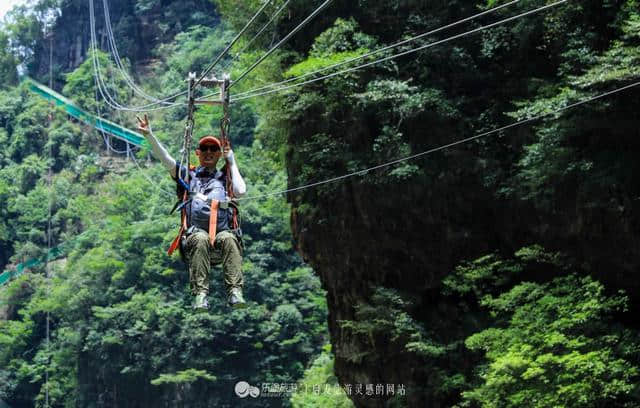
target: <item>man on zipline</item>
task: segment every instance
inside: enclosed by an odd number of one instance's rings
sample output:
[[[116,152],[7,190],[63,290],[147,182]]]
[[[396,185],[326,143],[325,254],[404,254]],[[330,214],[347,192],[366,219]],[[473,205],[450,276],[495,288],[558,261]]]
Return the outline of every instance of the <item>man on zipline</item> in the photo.
[[[195,296],[194,309],[208,309],[209,278],[211,266],[222,264],[229,305],[235,308],[241,308],[246,306],[243,296],[242,249],[234,216],[234,207],[230,204],[226,169],[228,165],[234,197],[240,197],[246,193],[246,185],[240,173],[232,151],[227,144],[223,149],[221,142],[215,137],[208,136],[201,138],[195,151],[200,163],[199,167],[189,169],[189,186],[188,197],[184,204],[186,215],[186,229],[181,230],[180,249],[183,253],[189,270],[191,292]],[[162,162],[178,185],[179,191],[187,173],[186,166],[173,159],[152,133],[147,114],[143,120],[138,118],[138,128],[150,144],[155,157]],[[217,169],[218,161],[223,154],[226,162],[221,171]]]

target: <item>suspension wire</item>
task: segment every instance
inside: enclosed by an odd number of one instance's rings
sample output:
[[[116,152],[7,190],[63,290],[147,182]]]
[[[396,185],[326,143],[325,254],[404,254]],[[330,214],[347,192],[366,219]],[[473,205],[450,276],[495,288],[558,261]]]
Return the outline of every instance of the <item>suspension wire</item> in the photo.
[[[47,180],[49,192],[48,193],[48,208],[47,237],[46,272],[46,297],[50,297],[51,287],[50,253],[52,246],[52,218],[53,196],[53,153],[51,136],[51,132],[54,110],[53,105],[50,105],[50,111],[48,117],[48,129],[47,134],[48,154],[49,158],[48,163],[48,175]],[[51,357],[50,356],[51,351],[50,346],[50,326],[51,318],[49,308],[47,308],[46,317],[46,334],[47,366],[45,372],[45,407],[49,408],[49,374]],[[49,27],[49,88],[53,90],[53,32],[51,27]]]
[[[108,151],[110,150],[117,154],[127,154],[127,158],[131,158],[131,159],[138,168],[143,177],[146,179],[149,184],[157,188],[159,191],[164,193],[173,197],[174,194],[160,187],[158,183],[150,179],[139,164],[133,151],[131,155],[128,154],[130,150],[117,150],[109,143],[107,134],[101,126],[99,130],[102,135],[104,141]],[[95,95],[97,113],[99,118],[102,119],[102,114],[100,109],[97,90],[97,85]],[[121,112],[115,111],[119,114]],[[96,79],[94,76],[94,82]]]
[[[109,137],[101,126],[98,130],[101,134],[107,150],[107,152],[111,151],[117,154],[122,154],[127,153],[127,150],[121,151],[123,150],[117,150],[111,145],[109,141]],[[98,118],[101,119],[103,118],[99,103],[100,103],[98,95],[98,85],[96,76],[94,76],[94,80],[95,88],[94,96],[96,104],[96,110]],[[115,111],[118,112],[120,111]]]
[[[97,52],[98,48],[97,43],[96,26],[95,19],[94,0],[89,0],[90,12],[90,18],[92,51],[92,59],[94,74],[97,78],[99,91],[106,103],[112,108],[116,110],[130,111],[137,112],[150,111],[171,108],[175,106],[169,105],[154,107],[159,103],[152,103],[135,107],[122,105],[110,94],[107,87],[102,78],[102,73]]]
[[[229,51],[238,40],[263,11],[273,0],[267,0],[254,15],[246,24],[243,28],[236,36],[218,56],[214,61],[203,73],[199,79],[195,83],[194,90],[206,76],[218,63]]]
[[[475,140],[528,123],[534,122],[546,117],[558,114],[565,111],[576,107],[626,90],[640,85],[640,81],[634,83],[576,102],[560,108],[525,119],[488,131],[434,148],[415,154],[347,174],[322,181],[310,183],[305,185],[276,192],[241,198],[237,200],[256,200],[302,190],[345,179],[358,175],[364,175],[371,171],[387,167],[424,156]]]
[[[417,40],[437,33],[467,22],[495,12],[519,2],[521,0],[514,0],[510,2],[484,11],[449,24],[432,30],[382,48],[370,52],[320,69],[292,78],[243,92],[237,93],[235,96],[237,97],[253,93],[272,88],[295,81],[351,63],[409,43]]]
[[[184,133],[182,163],[186,163],[185,172],[185,176],[183,179],[189,186],[191,182],[190,175],[190,156],[193,131],[195,127],[195,98],[194,94],[195,90],[195,73],[189,75],[188,100],[189,104],[188,107],[187,122]],[[179,173],[177,177],[181,177]]]
[[[92,54],[92,62],[94,71],[94,75],[97,80],[98,89],[102,97],[111,108],[118,110],[126,110],[125,106],[119,104],[109,92],[107,87],[102,78],[101,68],[97,54],[98,47],[97,46],[97,42],[95,18],[94,5],[94,0],[89,0],[90,10],[90,19]]]
[[[103,0],[103,5],[106,31],[111,52],[114,58],[115,63],[127,85],[137,94],[143,98],[158,104],[177,106],[179,104],[167,102],[169,100],[174,99],[186,93],[187,92],[179,92],[170,96],[160,99],[148,94],[136,84],[125,68],[119,53],[115,39],[107,0]]]
[[[129,150],[117,150],[109,143],[108,138],[105,131],[102,127],[98,130],[101,132],[107,148],[107,150],[110,150],[115,153],[120,154],[127,154],[127,158],[131,159],[139,170],[142,175],[146,180],[149,184],[157,188],[161,192],[173,197],[175,193],[172,193],[160,187],[158,183],[153,181],[149,177],[144,171],[137,160],[135,156],[135,152],[132,151],[129,156]],[[101,114],[99,106],[97,106],[98,115],[102,120],[102,114]],[[96,104],[98,102],[97,90],[96,92]]]
[[[125,153],[120,151],[116,151],[109,143],[107,134],[101,126],[98,130],[102,136],[104,142],[108,153],[109,149],[110,150],[115,153],[120,154]],[[96,104],[96,111],[99,119],[102,119],[102,115],[99,103],[97,78],[94,75],[94,81],[95,87],[94,96]]]
[[[107,134],[101,126],[99,130],[107,147],[107,151],[111,150],[113,152],[119,154],[125,154],[126,152],[128,158],[131,158],[134,163],[138,168],[143,176],[149,183],[149,184],[158,188],[158,190],[168,195],[173,196],[174,194],[167,191],[160,187],[157,182],[155,182],[148,177],[137,161],[133,152],[129,156],[129,150],[117,150],[109,143]],[[98,77],[94,75],[94,81],[96,85],[95,97],[97,113],[99,118],[102,119],[102,115],[99,104],[98,95],[98,91],[99,85],[97,81]]]
[[[97,42],[94,7],[94,0],[89,0],[90,12],[90,24],[92,63],[95,77],[97,81],[98,90],[105,101],[109,106],[115,109],[119,109],[120,107],[114,99],[112,98],[107,89],[103,90],[103,83],[99,64],[96,56],[98,47],[97,46]]]
[[[286,0],[280,8],[273,14],[271,18],[253,37],[231,60],[226,62],[220,70],[225,71],[233,62],[237,61],[240,55],[244,54],[258,37],[267,29],[280,13],[284,10],[291,0]]]
[[[269,50],[250,67],[244,72],[234,81],[229,85],[229,89],[232,87],[243,79],[251,72],[263,61],[268,57],[274,52],[301,29],[310,21],[314,18],[330,4],[334,0],[326,0],[301,23],[296,27],[279,42]]]
[[[377,64],[420,51],[429,48],[488,29],[533,14],[537,13],[562,4],[570,0],[561,0],[554,3],[537,8],[490,24],[486,25],[437,41],[412,49],[393,55],[370,62],[336,72],[320,77],[298,83],[248,95],[238,96],[232,99],[232,102],[269,94],[316,82],[354,71]]]

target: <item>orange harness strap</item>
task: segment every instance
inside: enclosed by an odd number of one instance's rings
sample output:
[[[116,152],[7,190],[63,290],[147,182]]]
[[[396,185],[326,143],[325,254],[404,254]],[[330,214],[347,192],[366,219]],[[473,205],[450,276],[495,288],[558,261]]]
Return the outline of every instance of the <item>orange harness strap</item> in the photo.
[[[211,205],[211,209],[209,223],[209,234],[211,246],[213,247],[215,242],[216,229],[217,225],[217,214],[219,206],[219,200],[212,200]]]
[[[170,257],[174,251],[178,248],[183,234],[186,231],[187,227],[186,213],[186,209],[183,208],[181,212],[181,226],[178,234],[170,246],[167,252]],[[186,200],[187,192],[185,192],[183,196],[183,200]]]
[[[181,238],[184,231],[184,227],[182,226],[181,226],[178,234],[172,243],[167,252],[169,256],[171,256],[173,252],[177,249],[180,243]]]

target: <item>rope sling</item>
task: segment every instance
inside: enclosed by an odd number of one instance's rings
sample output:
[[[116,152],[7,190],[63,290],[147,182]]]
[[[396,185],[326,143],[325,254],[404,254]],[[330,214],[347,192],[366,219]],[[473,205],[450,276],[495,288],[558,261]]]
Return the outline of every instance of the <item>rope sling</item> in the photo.
[[[229,131],[231,123],[229,105],[230,99],[229,95],[230,79],[227,74],[220,80],[215,78],[209,79],[201,78],[197,83],[195,73],[190,73],[188,79],[188,110],[181,153],[181,163],[186,163],[186,167],[178,166],[177,176],[178,190],[182,190],[182,203],[178,202],[174,208],[181,208],[181,220],[179,232],[167,251],[170,256],[179,247],[183,236],[188,229],[187,220],[187,205],[190,199],[191,170],[190,154],[195,123],[194,115],[196,104],[222,105],[223,113],[220,123],[220,147],[223,152],[226,147],[231,148],[231,142],[229,136]],[[238,210],[232,183],[231,166],[227,163],[225,167],[225,188],[230,204],[233,209],[232,228],[237,231],[239,227],[239,221]],[[195,87],[200,84],[206,86],[220,86],[220,101],[195,100]],[[217,221],[217,214],[220,203],[216,200],[212,200],[210,209],[209,232],[212,247],[215,241]]]

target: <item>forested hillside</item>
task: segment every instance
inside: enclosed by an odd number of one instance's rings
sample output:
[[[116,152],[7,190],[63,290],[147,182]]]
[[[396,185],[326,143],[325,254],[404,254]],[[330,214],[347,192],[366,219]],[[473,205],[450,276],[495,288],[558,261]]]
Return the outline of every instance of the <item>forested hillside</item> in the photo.
[[[387,407],[640,407],[640,279],[640,169],[637,157],[640,150],[640,5],[637,0],[561,1],[278,0],[270,1],[95,0],[95,39],[101,51],[92,53],[90,0],[38,0],[9,14],[0,31],[0,271],[45,254],[48,246],[64,244],[65,256],[50,264],[50,279],[40,265],[0,289],[0,397],[12,407],[51,406],[110,407],[336,406]],[[183,98],[165,109],[115,109],[105,92],[127,107],[149,104],[119,71],[118,60],[108,54],[112,33],[128,76],[158,99],[185,91],[188,72],[203,72],[254,16],[258,16],[212,73],[231,73],[231,96],[231,140],[250,193],[242,203],[248,309],[231,311],[226,305],[219,270],[214,276],[212,307],[208,314],[191,312],[186,269],[178,257],[165,256],[179,220],[168,213],[175,200],[175,185],[144,147],[133,162],[106,150],[103,135],[75,122],[34,95],[20,79],[28,75],[53,87],[93,113],[135,129],[135,115],[148,111],[153,129],[175,158],[179,156],[187,110]],[[269,398],[238,398],[233,389],[238,380],[254,385],[281,383],[313,390]],[[219,132],[220,106],[199,106],[194,137]],[[108,4],[112,28],[103,13]],[[338,383],[342,392],[325,391]]]
[[[91,51],[88,1],[37,2],[35,14],[30,8],[14,10],[2,28],[10,44],[4,51],[15,56],[13,67],[7,63],[0,99],[2,128],[0,135],[1,271],[28,259],[40,259],[46,254],[48,224],[51,220],[51,243],[64,249],[65,256],[51,264],[51,278],[47,281],[44,263],[1,288],[0,359],[0,398],[12,407],[48,406],[52,406],[113,407],[235,406],[239,398],[234,392],[235,383],[297,383],[328,340],[326,325],[326,302],[318,279],[293,250],[286,201],[282,195],[243,204],[246,292],[251,308],[232,312],[227,305],[219,268],[212,275],[211,311],[199,314],[192,311],[187,272],[179,256],[167,257],[166,250],[177,231],[179,216],[168,214],[176,200],[175,187],[165,168],[150,159],[149,151],[139,151],[135,162],[106,149],[103,134],[66,116],[17,81],[19,71],[47,84],[49,80],[49,35],[53,35],[53,86],[84,109],[135,129],[135,113],[111,109],[96,89]],[[161,97],[181,88],[189,71],[201,71],[224,47],[232,34],[219,23],[219,16],[210,2],[109,2],[115,38],[129,74],[149,92]],[[283,164],[254,137],[255,115],[239,107],[232,114],[234,150],[253,196],[286,188]],[[150,115],[156,133],[176,158],[182,142],[184,109],[179,107]],[[108,90],[122,105],[144,104],[132,93],[111,56],[101,51],[97,55]],[[218,130],[219,111],[210,107],[197,111],[195,138]],[[102,50],[107,51],[104,12],[96,1],[96,29]],[[243,401],[248,406],[290,406],[288,397]],[[58,3],[57,17],[51,26],[44,27],[45,9]],[[112,138],[110,148],[124,150],[124,143]],[[50,317],[50,342],[46,342],[47,311]],[[53,173],[50,190],[47,174],[50,165]]]

